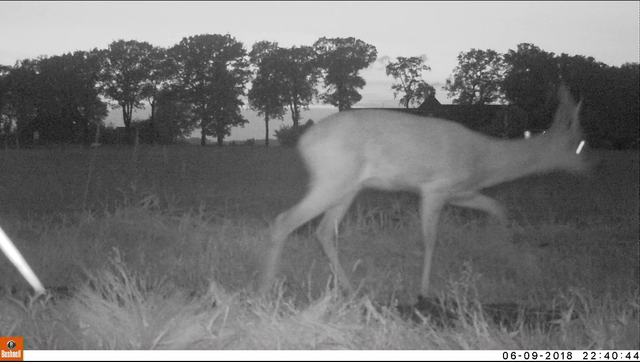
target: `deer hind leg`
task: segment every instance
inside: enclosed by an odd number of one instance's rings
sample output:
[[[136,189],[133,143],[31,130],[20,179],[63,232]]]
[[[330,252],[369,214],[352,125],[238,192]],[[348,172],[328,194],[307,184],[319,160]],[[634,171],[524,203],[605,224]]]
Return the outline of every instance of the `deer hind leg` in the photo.
[[[343,202],[327,210],[316,232],[316,236],[320,242],[327,257],[338,282],[348,293],[352,293],[353,289],[346,274],[343,269],[339,261],[338,253],[336,245],[337,229],[346,212],[347,212],[357,192],[353,192],[343,198]]]
[[[507,226],[508,220],[504,208],[500,203],[493,199],[479,193],[464,193],[456,196],[448,200],[449,204],[462,207],[470,208],[486,212],[496,217],[503,226]]]
[[[423,297],[426,297],[429,290],[430,275],[432,260],[436,242],[438,224],[442,208],[446,201],[446,197],[437,193],[430,189],[423,189],[421,193],[421,207],[420,211],[423,239],[425,245],[423,259],[423,269],[421,287],[420,292]]]
[[[285,240],[289,234],[302,225],[312,219],[326,210],[343,198],[345,192],[338,187],[329,185],[325,187],[312,187],[304,199],[290,209],[278,215],[271,229],[271,246],[267,256],[265,267],[260,285],[260,292],[264,293],[270,288],[274,281]]]

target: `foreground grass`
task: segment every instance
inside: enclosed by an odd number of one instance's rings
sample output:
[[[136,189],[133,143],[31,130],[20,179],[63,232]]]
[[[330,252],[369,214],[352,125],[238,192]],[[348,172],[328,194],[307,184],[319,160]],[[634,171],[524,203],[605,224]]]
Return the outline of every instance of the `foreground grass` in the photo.
[[[597,251],[592,258],[560,244],[537,256],[515,242],[512,250],[496,255],[507,246],[486,244],[465,256],[457,250],[470,233],[490,232],[485,226],[472,223],[458,225],[454,214],[444,218],[458,227],[444,223],[437,265],[446,267],[438,271],[437,296],[454,304],[452,321],[443,326],[427,316],[420,323],[401,316],[396,307],[414,291],[403,286],[418,285],[419,265],[392,259],[365,272],[351,274],[363,289],[351,300],[332,289],[331,275],[320,250],[314,250],[314,240],[303,235],[294,237],[293,247],[285,253],[283,280],[269,296],[259,297],[252,291],[266,243],[267,227],[257,220],[224,220],[197,213],[174,215],[155,209],[148,203],[100,215],[86,214],[62,224],[40,230],[39,248],[23,250],[31,263],[49,288],[56,281],[68,289],[53,289],[46,297],[32,301],[20,290],[0,298],[0,335],[24,335],[27,349],[573,349],[638,349],[638,258],[631,253],[632,245],[609,256]],[[522,319],[501,327],[482,311],[481,304],[515,299],[523,306],[557,310],[557,316],[548,324],[529,325]],[[595,233],[550,224],[539,234],[560,241],[569,231],[584,236]],[[515,256],[518,250],[534,260],[529,267],[518,261],[494,265]],[[23,229],[38,230],[36,222],[11,225],[10,234],[19,235]],[[358,217],[345,225],[345,240],[357,229]],[[6,280],[20,281],[18,273],[6,269]],[[610,269],[602,259],[619,261],[619,268]],[[343,249],[347,261],[354,257],[347,246]],[[372,250],[380,246],[373,240]]]
[[[334,290],[331,273],[318,243],[312,237],[313,223],[298,230],[286,243],[278,286],[269,296],[259,297],[253,292],[268,243],[268,226],[275,214],[296,202],[303,193],[305,179],[294,154],[278,149],[268,151],[247,148],[236,154],[226,150],[177,149],[165,154],[162,149],[108,150],[94,155],[75,150],[62,152],[3,155],[2,164],[9,173],[0,173],[1,198],[0,222],[47,287],[53,290],[45,299],[29,300],[26,284],[9,263],[0,263],[4,295],[0,300],[0,335],[24,335],[27,349],[639,349],[637,178],[625,162],[603,164],[596,179],[576,180],[562,176],[532,179],[487,192],[507,204],[512,221],[505,229],[479,213],[452,208],[444,209],[435,256],[432,295],[450,307],[451,323],[439,323],[427,315],[424,320],[403,317],[396,306],[413,305],[423,262],[416,199],[413,195],[366,192],[359,198],[340,229],[339,245],[341,261],[359,290],[354,299],[346,299]],[[505,302],[557,312],[549,324],[525,324],[524,316],[508,325],[495,324],[481,306]],[[29,159],[32,163],[31,174],[22,167]]]
[[[405,350],[428,349],[638,349],[638,293],[598,299],[579,290],[558,296],[561,314],[552,327],[519,325],[515,330],[508,330],[489,321],[473,303],[455,310],[458,318],[455,323],[444,327],[434,326],[427,317],[421,324],[401,319],[393,307],[380,307],[367,296],[346,300],[330,289],[310,304],[302,305],[284,297],[281,284],[271,296],[259,298],[245,293],[230,293],[212,280],[205,290],[195,294],[167,281],[145,274],[133,273],[124,263],[116,250],[110,258],[108,267],[93,275],[72,297],[58,299],[50,297],[26,303],[10,298],[2,300],[3,335],[20,335],[25,337],[26,349],[233,349],[237,350],[260,349],[401,349]],[[461,300],[469,297],[464,291],[474,287],[468,279],[453,282],[451,294],[447,298]]]

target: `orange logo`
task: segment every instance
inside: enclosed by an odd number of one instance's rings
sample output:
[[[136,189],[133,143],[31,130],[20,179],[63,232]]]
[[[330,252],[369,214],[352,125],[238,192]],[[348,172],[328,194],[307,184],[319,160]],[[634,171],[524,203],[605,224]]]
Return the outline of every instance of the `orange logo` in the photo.
[[[0,337],[0,362],[9,361],[23,361],[23,349],[24,344],[23,337]]]

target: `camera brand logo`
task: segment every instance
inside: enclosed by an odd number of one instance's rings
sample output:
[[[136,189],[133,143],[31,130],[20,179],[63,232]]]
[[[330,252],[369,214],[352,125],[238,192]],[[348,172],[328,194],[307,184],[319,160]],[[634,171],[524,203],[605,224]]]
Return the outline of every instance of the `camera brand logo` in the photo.
[[[9,361],[23,361],[23,348],[24,344],[23,337],[0,337],[0,362]]]

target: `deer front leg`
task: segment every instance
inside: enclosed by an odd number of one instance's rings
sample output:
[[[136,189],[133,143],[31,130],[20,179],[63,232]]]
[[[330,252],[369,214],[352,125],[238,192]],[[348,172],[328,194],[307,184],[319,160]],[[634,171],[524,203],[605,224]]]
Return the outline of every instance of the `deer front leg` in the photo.
[[[353,293],[353,289],[346,274],[339,261],[338,252],[336,245],[337,230],[340,222],[348,210],[352,200],[355,195],[345,197],[344,202],[327,210],[316,232],[317,239],[319,240],[327,257],[328,258],[337,281],[349,294]]]
[[[435,247],[437,235],[437,229],[442,208],[445,203],[445,198],[441,195],[434,193],[430,190],[423,190],[421,193],[421,207],[420,211],[422,231],[424,243],[423,268],[421,287],[420,293],[425,298],[429,290],[430,276],[433,255]]]

